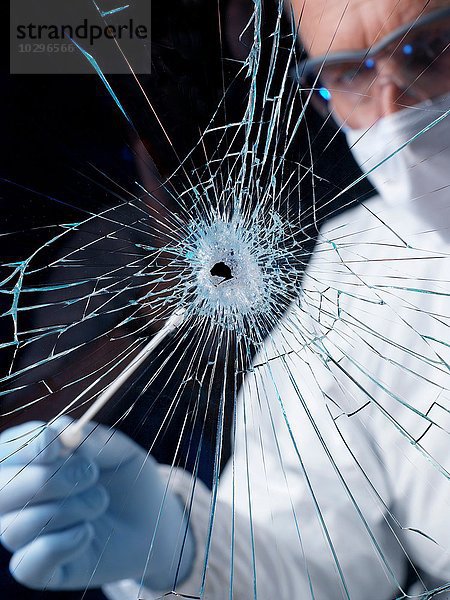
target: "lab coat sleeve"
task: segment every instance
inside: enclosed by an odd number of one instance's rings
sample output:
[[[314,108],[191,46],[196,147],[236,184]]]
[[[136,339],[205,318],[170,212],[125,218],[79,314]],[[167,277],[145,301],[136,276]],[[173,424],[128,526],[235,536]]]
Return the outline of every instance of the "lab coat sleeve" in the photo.
[[[230,582],[233,581],[233,598],[245,600],[254,597],[255,582],[253,576],[254,569],[252,555],[248,545],[249,538],[248,521],[237,512],[234,512],[231,504],[219,500],[215,507],[215,516],[207,565],[204,596],[205,600],[228,600],[230,596]],[[189,597],[199,597],[201,593],[210,523],[212,496],[210,491],[199,479],[195,483],[194,497],[192,502],[192,476],[181,468],[172,472],[173,489],[191,509],[190,521],[196,544],[196,555],[191,574],[187,580],[176,586],[176,591]],[[287,553],[283,577],[274,581],[271,566],[274,551],[270,532],[263,527],[258,527],[254,532],[255,542],[261,550],[258,555],[261,571],[258,575],[258,588],[257,597],[262,599],[291,598],[289,592],[292,582],[294,557]],[[161,597],[161,592],[140,587],[136,582],[129,580],[103,586],[103,590],[110,600],[151,600]],[[231,571],[231,542],[234,538],[234,548],[233,575]],[[165,471],[165,467],[160,468]]]
[[[311,417],[320,431],[320,436],[306,416],[297,397],[288,386],[281,392],[287,403],[281,406],[272,380],[278,380],[277,385],[289,380],[288,373],[281,368],[278,373],[260,377],[249,376],[238,403],[234,458],[229,463],[220,479],[209,549],[206,556],[213,503],[211,492],[197,480],[192,499],[193,476],[181,470],[175,470],[172,479],[173,489],[191,510],[190,520],[196,543],[196,556],[190,577],[175,588],[178,593],[199,597],[207,560],[203,598],[214,600],[229,599],[231,584],[235,600],[245,600],[256,597],[260,600],[288,600],[314,598],[318,600],[336,600],[349,597],[356,600],[389,600],[394,597],[404,575],[404,554],[389,527],[386,518],[367,481],[339,441],[318,396]],[[363,461],[365,472],[385,501],[389,501],[389,490],[383,478],[383,470],[372,448],[362,447],[368,442],[363,433],[356,432],[351,440],[353,452],[365,454]],[[150,590],[131,593],[131,588],[124,594],[109,597],[113,600],[140,598],[148,600],[161,596]],[[332,456],[342,457],[333,465],[319,440],[321,436]],[[347,493],[340,475],[351,492]],[[286,420],[292,425],[292,432],[288,430]],[[305,391],[310,383],[305,380]]]

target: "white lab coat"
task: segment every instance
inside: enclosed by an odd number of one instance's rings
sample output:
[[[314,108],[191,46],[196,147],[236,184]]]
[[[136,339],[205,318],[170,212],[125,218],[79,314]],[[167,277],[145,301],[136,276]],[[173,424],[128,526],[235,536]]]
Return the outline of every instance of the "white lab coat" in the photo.
[[[450,469],[449,337],[450,313],[450,246],[445,235],[437,235],[406,205],[395,209],[377,197],[331,220],[322,234],[304,281],[303,299],[292,307],[257,358],[255,371],[247,377],[238,404],[234,454],[220,480],[203,597],[218,600],[229,598],[231,578],[235,600],[300,600],[311,598],[318,600],[386,600],[403,595],[407,558],[422,572],[425,586],[450,581],[450,484],[446,474]],[[197,546],[196,560],[190,578],[176,588],[179,593],[198,595],[202,578],[211,504],[211,493],[197,481],[190,519]],[[151,599],[161,596],[130,581],[104,586],[111,600]],[[172,481],[174,489],[189,504],[193,481],[190,475],[178,469]],[[425,592],[421,582],[416,589]]]

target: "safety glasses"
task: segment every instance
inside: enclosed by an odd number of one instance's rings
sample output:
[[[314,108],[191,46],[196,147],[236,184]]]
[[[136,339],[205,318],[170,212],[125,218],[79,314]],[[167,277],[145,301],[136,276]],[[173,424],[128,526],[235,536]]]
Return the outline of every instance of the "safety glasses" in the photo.
[[[385,84],[387,80],[392,80],[401,92],[395,100],[399,104],[408,106],[437,97],[450,91],[450,6],[429,13],[395,30],[371,47],[360,51],[350,51],[324,55],[302,61],[296,67],[296,75],[304,90],[311,93],[312,102],[323,115],[328,115],[332,109],[336,111],[341,121],[352,121],[352,116],[357,110],[359,125],[362,121],[369,125],[376,119],[379,99],[379,86]]]

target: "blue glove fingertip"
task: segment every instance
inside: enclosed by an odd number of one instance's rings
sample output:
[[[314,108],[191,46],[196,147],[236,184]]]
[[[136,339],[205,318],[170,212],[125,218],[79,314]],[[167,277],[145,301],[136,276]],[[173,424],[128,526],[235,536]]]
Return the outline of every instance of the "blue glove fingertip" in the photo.
[[[108,493],[104,487],[100,485],[96,485],[85,492],[81,496],[83,502],[96,514],[101,514],[105,512],[108,507],[110,502],[110,498]]]
[[[84,523],[72,528],[39,537],[29,544],[13,554],[9,567],[12,576],[20,583],[34,589],[61,589],[66,587],[64,579],[64,566],[87,550],[94,536],[94,527],[89,523]]]
[[[74,455],[73,458],[69,458],[67,463],[62,467],[66,478],[70,483],[82,486],[84,489],[97,482],[99,475],[99,470],[95,462],[89,460],[84,457]]]

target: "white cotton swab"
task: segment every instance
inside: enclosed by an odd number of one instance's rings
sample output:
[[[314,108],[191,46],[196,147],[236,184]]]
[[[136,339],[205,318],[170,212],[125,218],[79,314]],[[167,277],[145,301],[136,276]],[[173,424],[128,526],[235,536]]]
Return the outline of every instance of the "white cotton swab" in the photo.
[[[63,445],[66,450],[72,450],[78,447],[83,439],[83,430],[87,424],[92,420],[99,411],[123,385],[136,370],[150,355],[168,335],[170,335],[182,322],[185,315],[185,310],[179,310],[174,312],[161,329],[153,337],[148,343],[120,374],[108,385],[95,401],[82,416],[79,420],[75,421],[62,432],[59,437]]]

